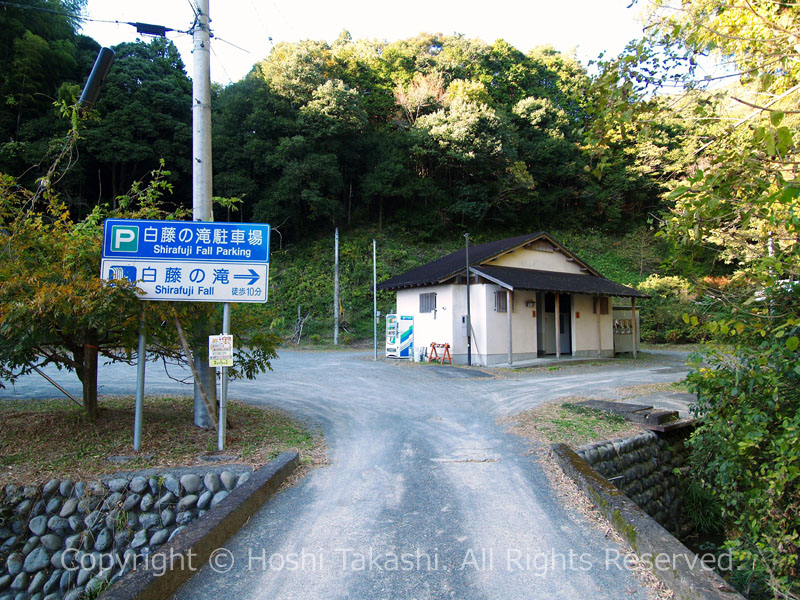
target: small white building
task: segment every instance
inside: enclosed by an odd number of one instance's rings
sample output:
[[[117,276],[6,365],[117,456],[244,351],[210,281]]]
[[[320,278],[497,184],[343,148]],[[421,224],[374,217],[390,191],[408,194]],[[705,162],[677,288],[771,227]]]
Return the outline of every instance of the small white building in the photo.
[[[627,319],[627,328],[615,322],[612,297],[630,298],[634,312],[636,299],[649,297],[643,293],[605,278],[546,233],[542,232],[469,247],[470,282],[467,286],[466,267],[466,248],[385,281],[379,287],[397,292],[396,314],[414,316],[414,360],[424,359],[432,343],[449,344],[454,363],[468,364],[467,307],[467,287],[469,291],[471,320],[470,353],[472,365],[488,366],[514,363],[545,356],[608,357],[615,355],[615,333],[625,332],[638,342],[637,319]],[[626,351],[636,350],[636,344],[630,343]]]

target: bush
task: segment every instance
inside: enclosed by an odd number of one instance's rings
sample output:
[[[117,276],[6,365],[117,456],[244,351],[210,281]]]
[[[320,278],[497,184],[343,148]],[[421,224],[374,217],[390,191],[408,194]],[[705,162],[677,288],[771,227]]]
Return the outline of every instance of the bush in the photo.
[[[742,591],[750,598],[797,597],[800,593],[800,359],[797,320],[788,330],[764,331],[764,342],[758,347],[741,347],[732,353],[712,351],[704,357],[706,366],[694,370],[689,377],[690,389],[698,394],[697,415],[703,419],[690,441],[692,470],[701,486],[722,504],[724,518],[730,523],[726,546],[730,549],[737,569],[733,576],[743,587]]]
[[[639,290],[651,295],[650,299],[643,301],[641,316],[641,335],[643,341],[655,343],[690,343],[700,341],[703,335],[700,329],[685,323],[682,316],[695,310],[695,297],[690,291],[690,282],[682,277],[652,274],[644,281],[636,286]]]

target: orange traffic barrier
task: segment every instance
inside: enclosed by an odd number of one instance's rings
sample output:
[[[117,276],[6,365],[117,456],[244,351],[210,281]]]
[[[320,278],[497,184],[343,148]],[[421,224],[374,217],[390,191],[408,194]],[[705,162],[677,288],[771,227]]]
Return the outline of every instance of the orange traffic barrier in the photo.
[[[443,365],[446,359],[451,366],[452,364],[452,358],[450,352],[450,345],[445,343],[445,344],[430,343],[431,351],[428,357],[428,362],[429,364],[433,359],[439,362]],[[437,349],[444,349],[440,358]]]

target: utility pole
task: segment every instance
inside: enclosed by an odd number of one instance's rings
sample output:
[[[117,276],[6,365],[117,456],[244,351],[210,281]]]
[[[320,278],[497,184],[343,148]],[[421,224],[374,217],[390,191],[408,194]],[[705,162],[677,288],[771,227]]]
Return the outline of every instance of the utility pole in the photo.
[[[466,263],[466,298],[467,314],[466,318],[467,338],[467,362],[468,366],[471,366],[471,319],[470,296],[470,280],[471,276],[469,256],[469,233],[465,233],[464,235],[466,243],[465,247]]]
[[[192,30],[193,40],[193,84],[192,107],[193,135],[193,221],[213,222],[212,200],[212,160],[210,94],[210,33],[209,0],[191,0],[197,16]],[[195,333],[194,363],[203,387],[208,393],[211,404],[216,404],[216,375],[205,356],[209,332],[208,326],[201,325]],[[198,385],[195,381],[194,390],[194,424],[199,427],[208,428],[214,426],[204,402]]]
[[[192,107],[193,129],[193,221],[213,221],[211,198],[212,194],[212,158],[211,135],[210,86],[210,37],[209,0],[193,0],[197,15],[193,30],[193,96]]]
[[[338,226],[335,230],[335,262],[334,285],[334,344],[338,346],[339,318],[339,233]]]

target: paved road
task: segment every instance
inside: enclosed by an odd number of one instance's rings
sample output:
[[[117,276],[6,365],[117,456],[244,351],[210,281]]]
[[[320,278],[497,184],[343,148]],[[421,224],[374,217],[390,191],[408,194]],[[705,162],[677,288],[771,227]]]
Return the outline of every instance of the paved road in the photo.
[[[301,353],[284,351],[273,372],[254,382],[232,382],[230,395],[257,404],[281,407],[323,430],[332,462],[270,500],[226,546],[231,555],[219,554],[218,570],[231,569],[223,575],[206,566],[175,595],[178,600],[218,598],[222,595],[239,599],[441,599],[601,599],[648,598],[648,590],[623,566],[619,548],[578,513],[562,505],[540,467],[527,455],[525,442],[505,432],[495,419],[565,395],[608,395],[617,387],[678,380],[686,373],[681,364],[663,356],[663,363],[629,361],[610,367],[584,367],[544,373],[517,373],[494,377],[479,371],[372,361],[368,355],[353,353]],[[102,393],[132,393],[132,371],[114,367],[101,372]],[[154,369],[149,369],[148,393],[172,391]],[[19,386],[18,394],[33,393]]]

